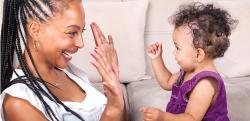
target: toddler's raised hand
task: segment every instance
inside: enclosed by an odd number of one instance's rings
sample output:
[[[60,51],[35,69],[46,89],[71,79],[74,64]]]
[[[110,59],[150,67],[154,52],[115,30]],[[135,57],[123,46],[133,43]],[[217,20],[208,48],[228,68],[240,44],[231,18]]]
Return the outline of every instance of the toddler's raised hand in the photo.
[[[152,59],[154,59],[158,58],[162,56],[162,43],[159,43],[157,42],[153,44],[148,47],[147,52],[148,56]]]

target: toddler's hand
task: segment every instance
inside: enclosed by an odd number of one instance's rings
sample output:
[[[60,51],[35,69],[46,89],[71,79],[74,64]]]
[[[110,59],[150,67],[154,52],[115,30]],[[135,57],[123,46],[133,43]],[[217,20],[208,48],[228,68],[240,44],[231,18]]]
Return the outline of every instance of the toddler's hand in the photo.
[[[164,112],[158,109],[154,108],[149,108],[141,107],[139,111],[143,113],[143,121],[164,121]]]
[[[153,44],[148,47],[147,52],[148,56],[152,59],[155,59],[162,56],[162,43],[159,43],[157,42]]]

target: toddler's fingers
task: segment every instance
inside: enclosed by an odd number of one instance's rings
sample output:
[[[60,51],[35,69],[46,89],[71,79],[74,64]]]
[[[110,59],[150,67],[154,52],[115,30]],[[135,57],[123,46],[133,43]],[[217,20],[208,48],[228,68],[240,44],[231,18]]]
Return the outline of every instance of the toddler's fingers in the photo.
[[[162,50],[162,43],[160,43],[158,48]]]
[[[155,54],[154,48],[152,46],[150,47],[149,48],[149,53]]]
[[[145,107],[141,107],[139,110],[140,112],[144,113],[145,111]]]
[[[152,49],[150,45],[147,49],[148,52],[151,52]]]
[[[158,49],[158,46],[160,45],[155,45],[157,44],[153,45],[154,52],[155,51],[159,50]]]

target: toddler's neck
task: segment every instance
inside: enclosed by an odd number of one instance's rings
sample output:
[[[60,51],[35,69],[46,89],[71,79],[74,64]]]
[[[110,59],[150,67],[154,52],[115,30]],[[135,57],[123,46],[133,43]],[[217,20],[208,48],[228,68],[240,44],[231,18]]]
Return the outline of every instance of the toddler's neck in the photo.
[[[203,71],[210,71],[217,72],[217,70],[214,64],[214,60],[212,59],[207,59],[203,61],[196,66],[193,71],[185,71],[185,74],[183,80],[184,78],[184,82],[191,79],[192,77],[199,73]]]

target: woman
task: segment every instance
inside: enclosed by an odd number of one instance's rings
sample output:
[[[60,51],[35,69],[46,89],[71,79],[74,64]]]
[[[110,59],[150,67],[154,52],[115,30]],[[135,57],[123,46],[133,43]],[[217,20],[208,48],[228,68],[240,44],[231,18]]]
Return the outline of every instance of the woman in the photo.
[[[99,28],[95,23],[90,24],[95,38],[96,47],[91,54],[95,60],[91,63],[96,67],[103,80],[103,85],[106,97],[92,87],[88,82],[87,78],[80,78],[67,71],[65,68],[69,67],[69,63],[72,58],[72,54],[76,53],[79,49],[83,47],[82,35],[85,25],[84,11],[80,0],[4,0],[4,6],[1,39],[1,82],[3,91],[1,95],[1,119],[8,121],[55,121],[75,121],[79,120],[84,121],[120,121],[124,120],[124,112],[125,108],[118,76],[119,71],[117,58],[111,35],[106,39]],[[13,66],[13,62],[14,54],[16,54],[18,59],[19,64],[16,70]],[[22,49],[21,43],[24,43],[26,49]]]

